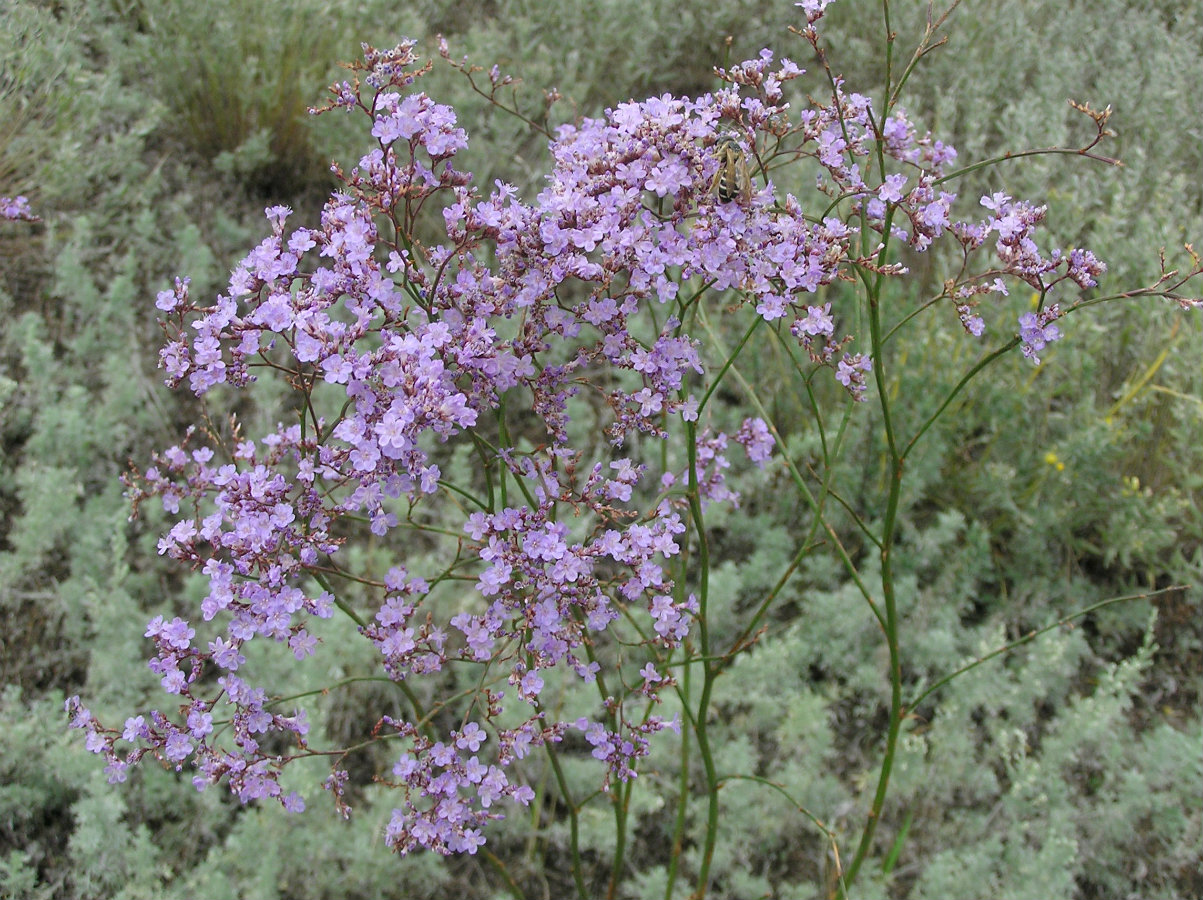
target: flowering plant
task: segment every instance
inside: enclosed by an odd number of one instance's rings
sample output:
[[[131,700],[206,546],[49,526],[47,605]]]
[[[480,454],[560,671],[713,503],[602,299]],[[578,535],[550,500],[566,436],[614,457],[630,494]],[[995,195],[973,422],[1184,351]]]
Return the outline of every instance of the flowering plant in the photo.
[[[807,0],[798,32],[819,57],[830,95],[797,108],[787,95],[804,70],[770,52],[717,72],[724,86],[699,98],[652,97],[559,128],[550,142],[551,174],[532,204],[500,181],[485,195],[454,162],[469,140],[453,110],[414,88],[427,69],[410,41],[386,51],[365,46],[353,80],[333,86],[331,109],[367,116],[376,145],[347,173],[314,227],[290,228],[288,208],[268,208],[271,234],[244,258],[215,302],[197,302],[184,278],[156,298],[168,339],[159,356],[169,382],[204,398],[217,388],[244,389],[260,377],[280,378],[293,392],[295,419],[249,437],[237,418],[196,428],[125,480],[135,509],[154,496],[175,520],[158,551],[204,573],[209,585],[197,616],[156,617],[145,630],[169,705],[110,728],[73,697],[67,707],[116,783],[147,755],[192,774],[198,790],[224,781],[242,802],[272,798],[295,813],[307,800],[286,783],[289,764],[316,755],[333,760],[326,786],[342,814],[349,814],[347,752],[311,734],[307,708],[277,684],[258,684],[247,645],[277,644],[300,664],[321,652],[321,620],[338,618],[375,647],[381,671],[405,699],[406,712],[382,714],[362,742],[391,742],[391,768],[377,777],[397,790],[384,840],[398,852],[477,853],[491,820],[536,798],[525,759],[544,750],[572,824],[589,798],[572,797],[558,759],[575,745],[589,748],[619,833],[611,893],[621,872],[626,790],[657,735],[668,728],[697,745],[709,807],[694,879],[702,895],[715,851],[719,778],[706,728],[714,682],[754,643],[777,590],[763,597],[731,644],[718,644],[708,626],[710,559],[705,513],[711,504],[737,505],[735,443],[754,467],[775,466],[787,476],[813,523],[795,548],[799,560],[823,537],[840,557],[886,637],[892,698],[884,764],[855,856],[836,876],[846,886],[867,856],[888,785],[894,747],[905,712],[891,556],[904,462],[921,437],[973,377],[1017,346],[1030,361],[1061,336],[1058,319],[1109,297],[1088,296],[1106,267],[1091,251],[1045,249],[1039,240],[1046,209],[1000,191],[980,199],[985,214],[959,220],[954,213],[957,152],[913,123],[892,94],[881,108],[827,70],[817,26],[827,2]],[[879,404],[892,479],[875,532],[879,583],[871,587],[826,514],[831,486],[791,456],[754,386],[744,386],[755,415],[724,432],[713,400],[741,354],[763,335],[789,347],[822,431],[814,378],[828,372],[852,401]],[[983,305],[1002,303],[1017,283],[1034,290],[1038,301],[908,436],[895,429],[884,348],[892,333],[926,308],[946,306],[973,340],[987,337]],[[883,285],[909,275],[897,248],[923,254],[938,241],[953,242],[962,262],[931,301],[903,311],[882,308]],[[551,679],[570,678],[596,690],[593,715],[562,717],[546,691]],[[1201,270],[1196,256],[1190,271],[1117,296],[1160,295],[1199,305],[1177,292]],[[803,199],[777,187],[774,173],[813,169],[816,191]],[[382,571],[359,570],[352,549],[373,541],[394,557]],[[1090,144],[1068,151],[1095,159],[1110,114],[1081,107],[1096,128]],[[723,303],[745,331],[729,349],[712,318]],[[463,478],[445,473],[455,451],[475,460]],[[572,846],[577,892],[587,897],[582,858]],[[441,236],[428,239],[430,212],[441,213]],[[491,96],[508,81],[496,68],[488,74]],[[827,469],[839,450],[823,444]]]

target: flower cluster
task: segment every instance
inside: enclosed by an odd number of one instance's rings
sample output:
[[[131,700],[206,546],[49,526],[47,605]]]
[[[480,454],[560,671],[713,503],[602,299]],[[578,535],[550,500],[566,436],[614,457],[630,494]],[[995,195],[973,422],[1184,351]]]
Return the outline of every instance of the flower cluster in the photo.
[[[1040,360],[1037,354],[1049,344],[1061,339],[1061,332],[1058,326],[1052,323],[1062,315],[1057,303],[1037,312],[1027,312],[1019,316],[1020,335],[1023,355],[1035,364],[1039,364]]]
[[[23,196],[12,198],[0,195],[0,218],[8,220],[33,222],[40,221],[39,217],[34,214],[27,198]]]
[[[1059,277],[1088,288],[1104,268],[1087,250],[1043,256],[1030,236],[1044,210],[999,194],[982,201],[992,215],[982,224],[952,222],[954,196],[938,186],[957,153],[895,111],[880,124],[868,98],[835,85],[831,101],[793,112],[784,88],[803,71],[769,52],[720,73],[726,86],[701,98],[653,97],[560,128],[550,143],[551,173],[533,204],[500,182],[486,197],[452,163],[468,141],[452,109],[411,88],[424,66],[409,41],[391,50],[366,49],[355,80],[332,86],[332,107],[367,115],[375,143],[326,204],[317,227],[289,228],[286,207],[267,209],[271,233],[235,268],[226,290],[208,305],[197,303],[185,278],[156,298],[168,337],[159,357],[170,385],[186,384],[196,396],[249,386],[261,371],[281,376],[297,394],[298,420],[248,440],[234,421],[229,436],[195,430],[126,480],[135,507],[154,496],[175,519],[158,551],[198,570],[209,580],[199,620],[157,617],[145,631],[155,650],[149,664],[178,708],[130,718],[122,729],[106,728],[74,697],[68,709],[116,781],[148,753],[178,770],[190,765],[198,789],[224,780],[242,801],[271,797],[295,812],[305,801],[279,783],[289,761],[340,752],[315,746],[304,707],[283,709],[268,685],[256,685],[243,651],[251,640],[281,645],[299,662],[321,651],[313,620],[344,614],[372,646],[387,677],[406,685],[453,670],[479,671],[469,706],[457,728],[423,715],[381,718],[371,737],[402,742],[391,782],[403,797],[386,831],[397,851],[475,852],[501,801],[525,804],[534,796],[513,767],[536,747],[552,748],[576,729],[607,768],[603,783],[632,778],[653,734],[677,725],[627,703],[655,704],[702,605],[680,585],[677,566],[693,506],[740,499],[726,483],[732,439],[756,467],[768,464],[776,443],[766,422],[748,418],[733,436],[698,425],[711,370],[704,343],[689,331],[702,304],[721,293],[766,327],[776,327],[858,399],[865,399],[874,360],[850,345],[823,290],[854,268],[889,277],[906,272],[871,248],[857,256],[863,229],[922,251],[948,232],[971,254],[995,234],[997,263],[948,287],[967,331],[982,333],[976,302],[1013,276],[1046,291]],[[401,558],[382,575],[352,572],[346,543],[365,538],[407,552],[394,533],[413,527],[448,543],[447,568],[417,576],[428,557]],[[552,673],[599,687],[598,718],[558,721],[542,700]],[[807,158],[823,172],[817,187],[834,201],[823,216],[768,178],[773,160]],[[659,468],[615,450],[667,438],[678,422],[695,438],[689,463]],[[721,198],[714,187],[735,148],[757,178],[754,189]],[[451,484],[444,475],[447,443],[470,446],[481,463],[471,484]],[[1020,325],[1027,356],[1058,337],[1053,305]],[[595,460],[569,434],[593,422],[611,445]],[[445,242],[430,247],[419,238],[427,210],[439,211]],[[349,776],[336,766],[326,786],[342,810]],[[452,615],[430,599],[440,586],[460,586]],[[809,41],[827,0],[804,3]],[[511,437],[507,416],[516,412],[537,424]],[[371,595],[369,610],[347,602],[343,586]],[[893,169],[875,176],[881,150]],[[602,664],[618,666],[619,692]],[[644,668],[621,668],[637,651]]]

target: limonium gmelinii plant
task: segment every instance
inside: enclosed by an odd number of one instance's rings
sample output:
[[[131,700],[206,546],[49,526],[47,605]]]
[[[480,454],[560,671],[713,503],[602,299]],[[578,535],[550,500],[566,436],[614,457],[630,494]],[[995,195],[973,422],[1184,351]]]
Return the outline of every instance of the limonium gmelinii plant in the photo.
[[[893,698],[881,772],[858,845],[835,874],[844,891],[871,848],[905,708],[890,554],[904,459],[935,417],[907,436],[893,430],[883,346],[889,331],[917,311],[883,309],[883,287],[909,275],[896,249],[955,245],[960,263],[924,310],[956,317],[970,342],[991,340],[982,311],[1005,303],[1015,286],[1038,295],[952,391],[1017,347],[1032,363],[1060,334],[1058,319],[1090,303],[1105,264],[1088,250],[1047,249],[1040,236],[1046,208],[997,191],[959,214],[957,152],[907,117],[891,84],[884,105],[851,91],[828,69],[817,27],[827,0],[807,0],[794,33],[818,59],[822,100],[786,102],[804,70],[771,52],[719,71],[722,87],[697,98],[657,96],[559,127],[550,138],[550,175],[533,203],[502,182],[482,189],[455,161],[469,139],[454,110],[416,89],[427,69],[411,43],[365,53],[328,108],[367,118],[373,145],[327,202],[316,225],[294,226],[285,207],[267,209],[271,232],[234,270],[227,290],[211,302],[194,297],[185,278],[157,297],[168,339],[159,356],[168,380],[211,402],[260,378],[282,379],[293,393],[295,415],[266,434],[202,423],[126,479],[135,509],[153,496],[175,520],[157,549],[208,579],[198,611],[153,619],[146,629],[166,703],[113,727],[72,697],[67,708],[116,783],[147,756],[191,776],[198,790],[222,783],[243,802],[272,799],[296,813],[313,800],[289,787],[289,764],[319,755],[332,761],[325,787],[342,813],[350,814],[346,749],[311,731],[305,699],[289,699],[289,685],[259,682],[247,645],[270,643],[301,666],[324,652],[317,631],[342,626],[367,641],[405,711],[382,713],[356,743],[388,742],[390,767],[376,776],[396,797],[383,840],[397,852],[475,853],[489,840],[490,822],[536,798],[532,779],[550,771],[571,824],[573,876],[580,896],[590,896],[575,820],[585,802],[613,803],[617,838],[610,895],[623,875],[624,798],[652,744],[671,729],[698,751],[691,787],[708,800],[700,834],[676,836],[669,879],[690,878],[704,895],[718,836],[718,779],[707,727],[713,685],[738,654],[753,646],[774,596],[753,609],[738,640],[720,645],[708,628],[710,558],[705,515],[714,504],[738,504],[738,471],[777,465],[812,512],[812,531],[799,537],[799,557],[822,536],[840,557],[886,637]],[[790,347],[807,384],[826,376],[852,401],[879,403],[892,478],[877,518],[878,583],[868,583],[823,514],[828,489],[783,450],[779,430],[749,385],[753,414],[725,433],[714,420],[715,389],[759,333]],[[597,794],[573,797],[560,756],[586,751],[596,759]],[[559,715],[546,687],[569,679],[594,692],[591,715]],[[773,182],[793,165],[818,172],[813,192],[798,198]],[[1194,267],[1127,294],[1174,296],[1200,268]],[[392,561],[379,571],[357,571],[351,547],[387,548]],[[1096,159],[1108,114],[1082,107],[1096,133],[1076,153]],[[729,350],[713,322],[732,315],[744,336]],[[444,470],[458,447],[474,461],[457,480]],[[493,97],[510,80],[494,69],[483,92]],[[441,213],[440,238],[431,241],[430,212]],[[813,818],[836,852],[834,832]],[[935,44],[933,27],[915,60]],[[680,854],[694,846],[688,875]]]

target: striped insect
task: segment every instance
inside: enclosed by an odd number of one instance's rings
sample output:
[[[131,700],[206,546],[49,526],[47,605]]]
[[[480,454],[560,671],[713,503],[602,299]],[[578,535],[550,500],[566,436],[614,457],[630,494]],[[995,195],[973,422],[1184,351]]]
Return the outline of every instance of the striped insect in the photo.
[[[743,204],[751,200],[751,179],[745,154],[735,136],[731,134],[722,134],[715,143],[715,151],[719,164],[711,188],[720,203],[728,203],[739,199]]]

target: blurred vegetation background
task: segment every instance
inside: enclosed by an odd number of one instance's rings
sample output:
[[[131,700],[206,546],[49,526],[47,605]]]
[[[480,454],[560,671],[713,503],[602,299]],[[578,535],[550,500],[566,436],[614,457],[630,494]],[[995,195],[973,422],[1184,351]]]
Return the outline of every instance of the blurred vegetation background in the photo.
[[[316,801],[304,816],[246,807],[150,765],[115,789],[64,722],[63,696],[79,693],[109,722],[159,701],[141,637],[147,618],[194,607],[198,585],[155,555],[160,518],[129,522],[117,475],[178,439],[197,407],[161,386],[153,296],[180,273],[192,277],[194,297],[210,296],[264,231],[263,206],[287,202],[308,225],[333,185],[328,161],[355,162],[371,138],[339,116],[307,117],[359,46],[446,34],[454,55],[522,77],[515,102],[536,113],[553,85],[567,98],[552,109],[562,120],[661,92],[697,94],[715,87],[712,65],[754,56],[763,45],[813,68],[806,43],[786,32],[796,9],[746,0],[450,0],[446,2],[9,0],[0,19],[0,194],[27,194],[43,225],[0,224],[0,898],[264,898],[505,896],[505,884],[479,859],[392,858],[381,845],[388,793],[364,785],[349,823]],[[1097,600],[1178,584],[1185,589],[1106,608],[973,671],[927,701],[907,730],[874,866],[863,871],[855,897],[1203,897],[1203,509],[1203,327],[1198,316],[1146,301],[1073,316],[1038,370],[1015,354],[973,387],[914,459],[898,560],[909,683],[929,683],[969,659]],[[926,58],[907,87],[907,108],[970,162],[1010,150],[1082,142],[1090,128],[1065,99],[1112,105],[1119,170],[1052,155],[1009,165],[959,186],[963,215],[990,189],[1049,203],[1057,245],[1090,247],[1113,266],[1106,286],[1132,287],[1155,279],[1158,249],[1203,240],[1203,9],[1193,0],[998,0],[954,12],[948,44]],[[722,767],[781,781],[850,843],[859,834],[889,698],[880,638],[832,559],[817,553],[787,588],[771,634],[729,676],[720,699]],[[748,783],[726,788],[714,897],[823,897],[824,844],[802,815]],[[743,484],[744,508],[717,522],[716,629],[734,629],[739,613],[786,564],[804,513],[780,506],[772,476]],[[472,92],[463,77],[439,65],[420,87],[456,108],[472,142],[464,165],[486,186],[502,177],[533,198],[546,168],[546,139]],[[932,384],[947,384],[976,352],[950,318],[930,317],[896,352],[897,389],[919,412]],[[854,90],[872,94],[882,82],[880,3],[843,0],[828,11],[830,62]],[[636,798],[641,817],[626,896],[660,897],[667,835],[655,794],[673,788],[674,748],[664,744]],[[517,819],[489,833],[491,848],[532,896],[559,895],[562,822],[528,839],[530,822]],[[871,417],[858,418],[840,478],[871,498],[885,478]],[[376,719],[384,701],[367,690],[327,703],[317,724],[334,737]],[[328,635],[337,649],[300,669],[314,688],[371,664],[364,648]],[[799,455],[813,438],[798,398],[776,396],[774,412]],[[892,23],[905,56],[925,25],[923,4],[894,4]],[[604,868],[607,817],[582,822]],[[244,418],[275,422],[273,396],[262,392]],[[743,374],[771,380],[780,361],[766,354]],[[946,261],[937,253],[915,262],[938,285]],[[580,785],[598,777],[586,760],[569,774]],[[1013,309],[989,323],[997,334],[1014,328]]]

